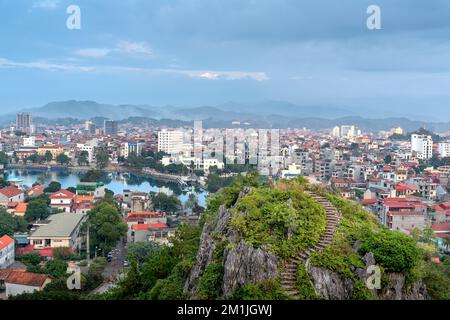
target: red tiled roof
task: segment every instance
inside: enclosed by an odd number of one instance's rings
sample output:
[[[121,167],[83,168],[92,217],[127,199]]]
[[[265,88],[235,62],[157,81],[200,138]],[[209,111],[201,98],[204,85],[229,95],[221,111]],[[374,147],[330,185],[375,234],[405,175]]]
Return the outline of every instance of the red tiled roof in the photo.
[[[28,272],[21,270],[11,270],[8,275],[4,278],[5,283],[19,284],[22,285],[37,287],[42,287],[47,280],[52,278],[45,274],[40,274]]]
[[[431,228],[435,231],[439,231],[450,232],[450,222],[445,222],[447,223],[437,223],[431,226]]]
[[[28,205],[27,203],[19,203],[16,207],[15,212],[18,213],[25,213],[27,209]]]
[[[131,226],[132,230],[147,230],[149,228],[149,224],[135,224]]]
[[[373,204],[377,202],[377,199],[365,199],[361,201],[362,206],[363,205],[366,205]]]
[[[10,237],[7,235],[3,235],[5,236],[0,237],[0,250],[4,249],[5,248],[9,245],[15,241]]]
[[[390,211],[389,210],[388,215],[410,215],[423,216],[423,212],[413,211]]]
[[[63,189],[60,190],[52,194],[49,198],[52,199],[72,199],[76,196],[73,193],[67,190]]]
[[[4,195],[9,198],[14,197],[23,193],[23,191],[14,186],[10,186],[0,189],[0,193]]]
[[[166,224],[162,223],[152,223],[154,224],[150,224],[149,227],[149,228],[154,229],[161,229],[169,227]]]
[[[161,214],[157,212],[143,211],[145,212],[129,212],[127,216],[129,217],[138,216],[145,216],[156,217],[161,216]]]
[[[16,206],[20,203],[16,202],[8,202],[7,205],[8,208],[13,208],[18,207]]]

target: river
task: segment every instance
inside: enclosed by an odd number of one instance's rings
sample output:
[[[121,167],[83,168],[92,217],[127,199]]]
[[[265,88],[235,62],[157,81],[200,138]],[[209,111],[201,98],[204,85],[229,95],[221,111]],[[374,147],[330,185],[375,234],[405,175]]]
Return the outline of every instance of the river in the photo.
[[[206,199],[208,192],[197,187],[193,187],[181,188],[177,183],[160,181],[155,179],[138,176],[134,174],[118,173],[113,173],[107,175],[101,180],[107,188],[111,190],[116,194],[123,194],[123,191],[127,189],[134,191],[147,192],[163,192],[170,195],[176,195],[182,203],[185,203],[191,193],[195,194],[198,200],[199,205],[206,207]],[[23,185],[29,187],[38,180],[47,184],[53,181],[59,182],[63,188],[75,187],[80,180],[83,174],[61,170],[52,170],[44,171],[25,169],[11,169],[5,171],[5,178],[8,180],[21,180]]]

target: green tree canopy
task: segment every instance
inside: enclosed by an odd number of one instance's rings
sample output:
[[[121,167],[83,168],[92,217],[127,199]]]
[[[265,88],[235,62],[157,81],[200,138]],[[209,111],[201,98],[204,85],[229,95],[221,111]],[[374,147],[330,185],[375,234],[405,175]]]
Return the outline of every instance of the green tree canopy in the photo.
[[[44,192],[49,193],[53,193],[58,191],[61,190],[61,185],[60,183],[56,181],[52,181],[44,190]]]
[[[39,219],[46,219],[50,214],[50,210],[47,203],[44,199],[40,198],[34,198],[36,199],[31,199],[28,204],[25,216],[26,220],[31,221],[33,221]]]
[[[169,196],[166,194],[161,192],[154,195],[153,194],[152,202],[154,206],[155,209],[160,210],[165,212],[169,212],[173,213],[179,211],[181,208],[181,202],[177,197],[173,195]]]
[[[127,224],[123,221],[119,211],[113,203],[103,201],[96,205],[96,207],[88,213],[88,223],[90,224],[91,238],[91,242],[94,247],[97,245],[101,248],[104,253],[108,252],[111,248],[115,246],[118,240],[125,236],[128,229]]]
[[[13,236],[14,232],[25,232],[27,227],[27,223],[26,222],[22,217],[14,216],[13,216],[8,213],[3,209],[0,209],[0,237],[4,235]]]
[[[56,161],[62,165],[66,165],[69,164],[70,160],[70,158],[65,154],[62,153],[60,154],[56,157]]]

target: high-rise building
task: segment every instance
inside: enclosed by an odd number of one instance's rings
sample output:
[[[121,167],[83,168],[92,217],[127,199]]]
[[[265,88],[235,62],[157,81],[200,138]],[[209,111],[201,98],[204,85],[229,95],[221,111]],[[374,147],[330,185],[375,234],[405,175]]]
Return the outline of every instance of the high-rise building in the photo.
[[[428,135],[424,135],[412,134],[411,139],[411,151],[416,153],[417,158],[420,159],[428,159],[432,158],[433,152],[433,142],[432,137]]]
[[[89,120],[85,122],[85,131],[86,131],[90,134],[95,134],[96,130],[96,125],[91,121]]]
[[[32,115],[29,113],[17,113],[16,118],[16,130],[21,131],[28,133],[33,133]]]
[[[131,154],[140,155],[142,152],[142,148],[143,144],[138,142],[126,142],[121,145],[120,155],[124,157],[124,158],[128,158]]]
[[[446,141],[439,143],[438,149],[440,156],[444,158],[445,157],[450,157],[450,141]]]
[[[104,123],[104,134],[107,135],[116,135],[118,132],[118,124],[116,121],[112,120],[105,120]]]
[[[158,132],[158,150],[170,154],[177,154],[182,152],[184,139],[183,138],[183,132],[176,130],[170,130],[164,129]]]

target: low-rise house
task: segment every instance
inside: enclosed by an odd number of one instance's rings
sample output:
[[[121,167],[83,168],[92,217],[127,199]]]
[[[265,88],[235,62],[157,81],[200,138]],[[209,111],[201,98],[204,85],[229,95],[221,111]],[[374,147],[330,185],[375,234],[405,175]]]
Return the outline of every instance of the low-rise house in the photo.
[[[30,245],[34,246],[35,249],[65,247],[71,248],[75,250],[81,247],[81,240],[79,234],[81,225],[84,219],[84,215],[79,215],[71,213],[61,213],[59,214],[51,215],[48,219],[47,224],[41,226],[29,236]]]
[[[3,235],[5,236],[0,237],[0,269],[8,268],[8,267],[14,263],[15,259],[15,243],[14,239],[13,239],[7,235]]]
[[[71,212],[72,207],[75,194],[67,190],[63,189],[51,194],[50,198],[49,196],[50,202],[50,207],[54,208],[55,209],[63,210],[65,212]]]
[[[18,203],[16,207],[15,208],[14,215],[17,216],[24,217],[26,213],[28,205],[27,203]]]
[[[52,278],[46,274],[42,274],[27,272],[25,270],[9,269],[0,270],[0,288],[5,289],[7,298],[12,296],[19,295],[25,293],[30,293],[43,290],[52,280]]]
[[[94,197],[92,196],[84,196],[79,195],[75,196],[74,201],[72,207],[72,211],[73,213],[82,214],[86,214],[95,207],[94,202]]]
[[[89,196],[95,197],[93,198],[95,199],[102,199],[105,195],[105,189],[106,191],[104,184],[101,182],[82,182],[76,185],[76,195]]]
[[[0,204],[3,204],[4,206],[8,203],[13,202],[24,202],[24,191],[14,186],[9,186],[4,188],[0,189]]]
[[[384,199],[380,199],[378,203],[378,211],[380,222],[381,223],[391,229],[406,232],[410,231],[415,228],[424,229],[426,226],[427,206],[419,201],[412,201],[413,198],[388,198]]]
[[[44,192],[45,186],[39,184],[30,188],[27,194],[29,196],[27,197],[33,198],[41,196]]]
[[[131,229],[130,240],[132,242],[136,242],[147,241],[154,242],[160,245],[168,245],[170,237],[174,236],[176,228],[170,228],[167,224],[163,223],[151,223],[149,224],[138,224],[132,225]]]

